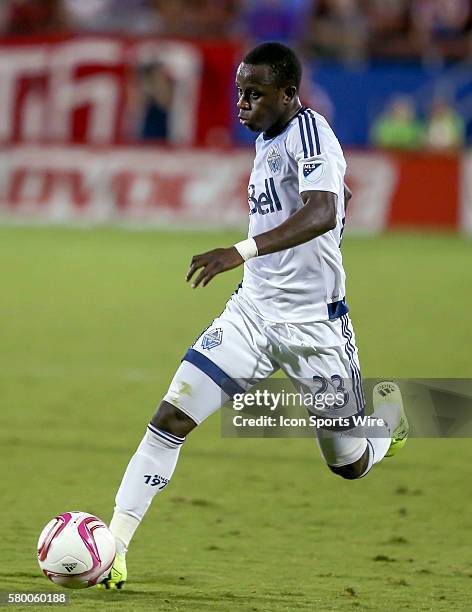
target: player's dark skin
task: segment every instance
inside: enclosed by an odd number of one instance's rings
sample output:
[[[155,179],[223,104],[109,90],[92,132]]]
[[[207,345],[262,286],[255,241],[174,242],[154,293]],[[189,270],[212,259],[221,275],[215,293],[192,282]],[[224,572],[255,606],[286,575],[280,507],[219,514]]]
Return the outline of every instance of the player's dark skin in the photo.
[[[252,131],[263,132],[267,138],[273,137],[280,133],[302,106],[295,86],[281,87],[277,82],[269,65],[253,65],[242,63],[237,70],[236,83],[238,91],[238,106],[240,122]],[[336,213],[337,197],[334,193],[319,191],[304,191],[301,195],[304,206],[293,214],[277,227],[255,237],[259,255],[265,255],[297,246],[336,228]],[[206,285],[218,274],[235,268],[245,263],[235,246],[219,248],[197,255],[192,258],[186,278],[186,282],[192,282],[192,288]],[[180,410],[166,401],[162,401],[151,422],[156,427],[180,437],[185,437],[198,425]],[[352,464],[338,468],[331,467],[332,471],[348,479],[358,478],[367,468],[368,455],[367,451],[358,461]],[[349,189],[345,187],[346,202],[351,196]]]

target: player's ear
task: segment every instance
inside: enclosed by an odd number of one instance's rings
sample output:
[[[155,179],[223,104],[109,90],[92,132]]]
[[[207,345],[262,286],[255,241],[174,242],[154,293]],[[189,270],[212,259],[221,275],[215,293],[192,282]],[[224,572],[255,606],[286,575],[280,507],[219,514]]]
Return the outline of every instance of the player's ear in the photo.
[[[287,86],[284,90],[284,101],[287,103],[291,102],[297,94],[297,89],[295,86],[291,85],[292,86]]]

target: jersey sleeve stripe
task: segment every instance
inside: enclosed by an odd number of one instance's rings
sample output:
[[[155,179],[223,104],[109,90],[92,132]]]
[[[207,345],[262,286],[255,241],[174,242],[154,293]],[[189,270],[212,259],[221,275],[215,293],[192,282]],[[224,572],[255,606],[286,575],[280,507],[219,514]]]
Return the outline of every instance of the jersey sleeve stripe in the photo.
[[[306,130],[308,138],[310,157],[314,157],[314,149],[312,135],[309,117],[307,113],[304,113],[305,122],[306,126]]]
[[[316,121],[315,117],[312,112],[308,112],[310,113],[312,122],[315,139],[316,147],[317,154],[320,155],[321,151],[319,136],[317,128]]]
[[[304,157],[307,158],[308,156],[307,148],[306,143],[304,132],[302,116],[300,113],[298,116],[299,128],[303,147]]]
[[[312,157],[314,154],[313,139],[316,146],[316,154],[319,155],[321,154],[321,149],[318,131],[315,117],[313,111],[310,109],[305,109],[307,110],[303,113],[305,117],[306,128],[308,135],[310,146],[310,153]]]

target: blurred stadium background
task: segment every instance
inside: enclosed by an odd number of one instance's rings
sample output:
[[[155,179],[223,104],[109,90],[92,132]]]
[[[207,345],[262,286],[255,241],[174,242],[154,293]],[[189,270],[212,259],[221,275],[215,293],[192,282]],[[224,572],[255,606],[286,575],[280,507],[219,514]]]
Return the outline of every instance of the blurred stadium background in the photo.
[[[0,126],[1,212],[4,217],[58,221],[104,221],[120,219],[128,222],[183,223],[244,225],[246,216],[245,193],[254,137],[236,122],[234,71],[243,51],[260,40],[286,41],[298,50],[306,66],[301,98],[329,118],[348,155],[348,181],[355,193],[348,228],[372,233],[388,228],[413,227],[471,232],[472,161],[465,148],[472,138],[472,10],[470,0],[217,0],[84,0],[4,0],[0,7],[0,102],[3,117]]]
[[[1,0],[0,9],[0,276],[2,280],[0,363],[0,457],[2,477],[0,588],[27,591],[52,588],[39,573],[33,550],[40,530],[53,514],[79,508],[109,519],[116,489],[130,455],[187,346],[221,308],[240,279],[241,269],[220,276],[205,290],[192,292],[182,279],[193,254],[241,240],[247,221],[246,183],[253,160],[252,136],[236,123],[234,72],[243,52],[261,40],[281,40],[298,49],[305,66],[302,100],[328,117],[340,139],[348,161],[347,181],[354,193],[343,248],[348,276],[348,295],[365,377],[471,377],[470,345],[472,187],[472,2],[459,0]],[[217,414],[188,439],[171,488],[153,504],[130,552],[130,585],[123,593],[72,593],[74,609],[283,611],[304,610],[469,610],[471,566],[467,486],[472,456],[469,440],[412,440],[403,453],[356,484],[333,477],[322,463],[311,440],[221,439]]]

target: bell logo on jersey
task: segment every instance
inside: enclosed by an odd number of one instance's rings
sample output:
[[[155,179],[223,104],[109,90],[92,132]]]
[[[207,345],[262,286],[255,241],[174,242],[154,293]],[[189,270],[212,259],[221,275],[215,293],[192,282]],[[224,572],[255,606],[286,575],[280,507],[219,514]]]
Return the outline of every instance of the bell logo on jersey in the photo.
[[[311,182],[315,182],[322,176],[323,172],[323,166],[321,162],[308,162],[303,165],[303,175],[305,179]]]
[[[282,165],[282,158],[280,153],[276,145],[273,145],[270,150],[267,157],[267,163],[270,170],[272,174],[277,174],[280,172]]]
[[[263,215],[277,211],[281,211],[282,208],[275,186],[274,178],[264,179],[265,190],[258,195],[256,193],[256,188],[254,184],[250,184],[248,188],[248,201],[250,209],[250,215],[259,213]]]

